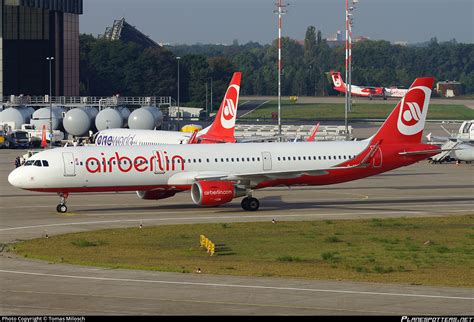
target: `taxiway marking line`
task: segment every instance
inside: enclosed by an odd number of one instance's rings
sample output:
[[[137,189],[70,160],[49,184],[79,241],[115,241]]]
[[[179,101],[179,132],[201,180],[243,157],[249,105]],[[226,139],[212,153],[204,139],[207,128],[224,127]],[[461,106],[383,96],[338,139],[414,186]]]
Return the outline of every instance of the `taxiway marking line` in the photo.
[[[261,107],[263,105],[269,102],[271,100],[266,100],[268,101],[265,101],[259,105],[257,106],[253,109],[247,112],[242,115],[239,116],[239,118],[241,118],[250,113]],[[248,103],[247,101],[246,103]]]
[[[0,229],[0,232],[18,230],[37,228],[55,227],[77,225],[107,224],[112,223],[151,221],[177,221],[200,220],[229,219],[237,219],[268,218],[280,218],[303,217],[314,217],[329,216],[364,215],[374,214],[372,213],[374,212],[358,213],[349,212],[351,213],[321,214],[303,214],[285,215],[265,214],[250,216],[252,215],[242,215],[238,213],[234,216],[213,216],[201,217],[201,216],[185,217],[152,218],[125,219],[119,220],[90,221],[52,224],[4,228]],[[408,214],[418,214],[423,212],[415,211],[393,211],[391,212],[383,212],[383,214],[401,214],[399,213]],[[130,215],[142,215],[147,213],[139,212],[141,213],[123,213]],[[95,215],[100,216],[100,214],[89,214],[89,216]],[[121,213],[115,213],[116,216]],[[170,215],[170,212],[165,213]]]
[[[180,303],[180,302],[202,304],[242,306],[261,307],[281,308],[288,309],[320,310],[344,312],[376,313],[377,314],[396,314],[399,312],[387,311],[366,310],[354,309],[348,309],[324,307],[294,306],[274,304],[233,302],[215,301],[205,301],[182,299],[158,298],[128,297],[126,296],[102,295],[83,293],[68,293],[46,292],[29,291],[7,290],[0,290],[0,292],[6,293],[10,292],[12,293],[29,294],[48,295],[69,296],[90,297],[118,299],[139,300],[164,301]],[[424,314],[418,313],[411,313],[410,315],[420,314],[421,315],[429,315],[428,313]]]
[[[331,293],[351,294],[360,295],[388,296],[405,297],[430,298],[460,300],[466,300],[473,301],[474,297],[449,296],[422,294],[414,294],[392,293],[361,291],[340,290],[318,289],[305,288],[287,287],[276,287],[272,286],[250,285],[229,284],[209,283],[187,282],[157,280],[148,280],[119,278],[97,277],[71,275],[52,274],[18,271],[0,270],[0,273],[8,274],[27,275],[47,277],[57,278],[76,279],[86,280],[107,281],[141,283],[169,284],[174,285],[192,286],[215,287],[232,288],[253,289],[270,290],[285,291],[308,292]]]

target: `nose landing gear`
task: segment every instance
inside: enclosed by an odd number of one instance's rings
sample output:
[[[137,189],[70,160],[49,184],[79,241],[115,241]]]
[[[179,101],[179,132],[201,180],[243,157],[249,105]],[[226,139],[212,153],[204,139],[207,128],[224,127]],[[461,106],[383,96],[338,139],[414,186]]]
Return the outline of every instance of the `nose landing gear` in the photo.
[[[62,213],[68,212],[67,211],[66,200],[68,197],[68,193],[58,193],[59,197],[60,195],[61,201],[60,199],[60,204],[58,204],[56,208],[57,212]]]

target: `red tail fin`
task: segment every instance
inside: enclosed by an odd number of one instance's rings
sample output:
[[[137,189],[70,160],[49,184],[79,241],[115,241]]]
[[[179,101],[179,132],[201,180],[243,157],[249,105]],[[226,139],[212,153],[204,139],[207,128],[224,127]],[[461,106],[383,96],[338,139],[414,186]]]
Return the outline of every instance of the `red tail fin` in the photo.
[[[383,143],[420,143],[421,140],[429,105],[431,93],[434,81],[433,77],[417,78],[410,87],[407,93],[398,104],[373,138],[372,143],[383,139]]]
[[[335,72],[331,71],[331,76],[333,81],[334,87],[335,90],[343,92],[346,90],[344,81],[342,80],[341,73],[339,72]]]
[[[235,72],[217,113],[214,121],[208,129],[207,132],[199,136],[199,137],[204,144],[206,140],[211,142],[236,142],[234,135],[235,124],[237,113],[237,109],[239,96],[241,77],[241,72]]]

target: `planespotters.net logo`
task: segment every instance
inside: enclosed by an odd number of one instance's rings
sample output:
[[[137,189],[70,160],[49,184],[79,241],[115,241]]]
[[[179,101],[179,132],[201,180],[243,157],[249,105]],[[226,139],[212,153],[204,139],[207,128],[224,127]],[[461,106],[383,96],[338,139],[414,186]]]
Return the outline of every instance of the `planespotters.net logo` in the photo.
[[[225,96],[224,105],[221,116],[220,120],[223,128],[230,129],[235,126],[235,122],[237,106],[237,98],[239,94],[240,87],[234,84],[229,86]]]
[[[474,322],[474,317],[470,316],[465,317],[461,316],[415,316],[411,317],[407,316],[402,316],[401,318],[401,322]]]
[[[399,132],[405,135],[413,135],[418,133],[424,129],[424,126],[428,109],[430,95],[432,90],[424,86],[418,86],[409,90],[402,100],[397,125]]]

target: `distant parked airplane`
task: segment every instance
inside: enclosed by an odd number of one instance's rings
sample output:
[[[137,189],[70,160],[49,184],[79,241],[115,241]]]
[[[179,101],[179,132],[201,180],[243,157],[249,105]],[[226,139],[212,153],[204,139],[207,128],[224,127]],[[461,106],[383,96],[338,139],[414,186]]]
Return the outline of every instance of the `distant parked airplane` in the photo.
[[[241,72],[235,72],[213,122],[210,126],[198,132],[195,139],[193,139],[193,143],[229,143],[236,141],[234,136],[235,122],[237,114],[241,77]],[[98,146],[121,146],[144,145],[177,144],[187,144],[193,135],[192,133],[188,133],[176,131],[148,130],[118,128],[116,129],[108,129],[98,132],[95,137],[95,144]]]
[[[375,96],[380,96],[386,99],[389,97],[402,98],[408,91],[408,89],[401,89],[394,87],[383,87],[361,86],[351,84],[351,94],[355,96],[368,97],[371,99]],[[335,90],[345,93],[346,89],[346,85],[342,79],[340,72],[335,72],[331,71],[331,76]]]

